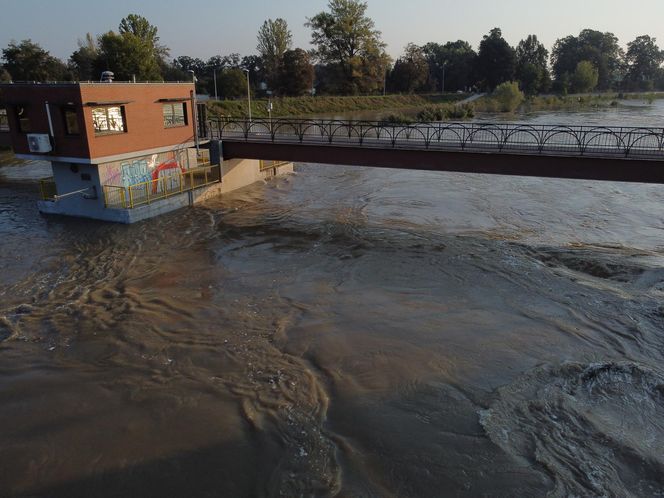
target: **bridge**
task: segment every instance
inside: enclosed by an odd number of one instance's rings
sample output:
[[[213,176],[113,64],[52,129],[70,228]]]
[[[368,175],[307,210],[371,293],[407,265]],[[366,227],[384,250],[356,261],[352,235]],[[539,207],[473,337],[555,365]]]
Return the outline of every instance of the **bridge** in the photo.
[[[395,124],[382,122],[304,119],[227,119],[207,121],[205,138],[221,141],[223,158],[260,159],[437,171],[650,183],[664,183],[664,128],[543,125],[512,123],[437,123]]]

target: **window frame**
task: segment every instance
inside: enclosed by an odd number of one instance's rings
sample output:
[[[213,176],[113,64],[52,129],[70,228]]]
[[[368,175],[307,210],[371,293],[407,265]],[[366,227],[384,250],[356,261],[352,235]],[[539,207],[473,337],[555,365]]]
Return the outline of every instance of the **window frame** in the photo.
[[[127,123],[126,114],[124,105],[99,105],[91,108],[91,112],[93,120],[94,135],[98,136],[115,135],[127,133],[128,128]],[[114,108],[119,108],[122,121],[122,130],[98,130],[95,124],[94,114],[96,109],[104,109],[107,124],[110,120],[109,115],[109,110]]]
[[[65,134],[67,136],[81,136],[81,124],[79,116],[78,109],[74,106],[70,105],[66,105],[61,107],[61,111],[63,122]],[[70,130],[70,124],[66,116],[72,112],[76,120],[76,131],[74,132]]]
[[[7,107],[3,106],[0,106],[0,132],[8,132],[10,131],[9,120],[9,113]],[[4,116],[4,118],[1,117]]]
[[[188,119],[187,106],[185,101],[180,101],[178,102],[166,102],[162,103],[162,113],[164,129],[176,128],[185,127],[189,125]],[[165,112],[168,107],[171,111],[170,118],[174,120],[175,114],[175,106],[182,106],[183,115],[183,122],[167,124],[167,117],[169,117]]]
[[[14,115],[16,119],[18,132],[24,134],[31,133],[31,119],[27,116],[27,112],[28,106],[23,104],[19,104],[14,106]],[[25,114],[25,117],[21,117],[20,109],[22,109]],[[25,125],[27,121],[27,126]]]

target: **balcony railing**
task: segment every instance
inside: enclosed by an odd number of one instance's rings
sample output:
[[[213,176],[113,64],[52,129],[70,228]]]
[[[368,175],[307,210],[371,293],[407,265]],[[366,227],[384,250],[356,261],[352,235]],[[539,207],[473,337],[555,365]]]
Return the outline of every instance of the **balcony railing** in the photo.
[[[103,185],[105,206],[109,208],[122,209],[131,209],[141,206],[185,192],[220,182],[221,178],[220,166],[208,166],[194,168],[174,175],[170,175],[124,187],[125,186]]]

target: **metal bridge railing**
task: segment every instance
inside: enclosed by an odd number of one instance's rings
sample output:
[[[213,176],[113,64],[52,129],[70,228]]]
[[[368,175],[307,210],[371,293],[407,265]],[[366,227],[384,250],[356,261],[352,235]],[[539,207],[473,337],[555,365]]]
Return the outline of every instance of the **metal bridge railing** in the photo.
[[[175,195],[219,182],[221,178],[220,167],[208,165],[191,169],[181,173],[139,183],[125,187],[121,186],[103,185],[105,208],[116,208],[131,209],[157,201]]]
[[[424,123],[401,125],[380,122],[300,119],[256,119],[252,120],[228,118],[210,121],[208,125],[210,138],[267,142],[357,146],[387,148],[408,148],[496,153],[615,157],[647,159],[664,159],[664,128],[545,125],[537,125],[513,123]]]

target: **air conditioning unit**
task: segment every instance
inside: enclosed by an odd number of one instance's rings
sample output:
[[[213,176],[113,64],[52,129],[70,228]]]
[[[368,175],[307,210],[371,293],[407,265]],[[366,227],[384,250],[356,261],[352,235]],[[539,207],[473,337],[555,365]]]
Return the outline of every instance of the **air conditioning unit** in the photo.
[[[47,153],[52,151],[52,148],[49,136],[48,134],[27,134],[28,145],[29,147],[29,151],[33,153]]]

